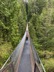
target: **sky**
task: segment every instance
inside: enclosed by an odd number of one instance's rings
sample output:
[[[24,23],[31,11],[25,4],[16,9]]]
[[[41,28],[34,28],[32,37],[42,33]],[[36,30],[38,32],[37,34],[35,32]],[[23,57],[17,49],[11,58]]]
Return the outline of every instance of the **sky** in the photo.
[[[24,2],[28,2],[28,0],[24,0]]]

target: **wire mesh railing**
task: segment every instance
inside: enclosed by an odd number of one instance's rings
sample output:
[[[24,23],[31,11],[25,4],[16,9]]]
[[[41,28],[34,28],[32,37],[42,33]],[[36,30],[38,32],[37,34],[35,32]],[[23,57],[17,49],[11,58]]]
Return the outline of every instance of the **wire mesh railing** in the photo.
[[[38,64],[40,70],[37,72],[46,72],[45,68],[44,67],[42,61],[41,63],[41,59],[40,59],[38,54],[33,44],[31,39],[30,38],[31,47],[33,52],[34,60],[36,63],[37,64]]]
[[[22,39],[14,51],[7,60],[4,64],[0,70],[0,72],[15,72],[16,65],[18,60],[19,54],[24,45],[26,38],[26,31]]]

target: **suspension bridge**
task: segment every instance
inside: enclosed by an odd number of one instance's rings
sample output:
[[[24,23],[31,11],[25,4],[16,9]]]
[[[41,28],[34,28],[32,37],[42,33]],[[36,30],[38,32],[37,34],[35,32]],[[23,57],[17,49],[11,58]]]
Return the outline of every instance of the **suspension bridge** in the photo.
[[[26,30],[22,39],[18,45],[10,56],[4,64],[0,70],[0,72],[46,72],[42,63],[39,57],[37,52],[34,47],[32,43],[32,41],[30,37],[28,28],[28,24],[27,23]]]

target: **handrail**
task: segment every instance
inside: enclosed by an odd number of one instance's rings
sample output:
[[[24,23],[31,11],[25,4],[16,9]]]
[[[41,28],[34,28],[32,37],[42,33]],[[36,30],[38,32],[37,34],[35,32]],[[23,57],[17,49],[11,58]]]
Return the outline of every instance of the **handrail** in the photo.
[[[11,56],[10,56],[3,65],[1,69],[0,68],[0,72],[5,66],[8,62],[10,60]]]
[[[42,61],[41,63],[41,59],[40,62],[44,72],[46,72],[45,68],[44,67]]]

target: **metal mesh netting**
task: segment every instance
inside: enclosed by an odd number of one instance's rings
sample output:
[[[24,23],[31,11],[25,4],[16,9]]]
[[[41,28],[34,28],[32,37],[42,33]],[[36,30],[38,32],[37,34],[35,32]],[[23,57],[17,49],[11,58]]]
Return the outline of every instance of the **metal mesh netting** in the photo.
[[[16,65],[19,55],[20,51],[23,47],[26,39],[26,31],[22,39],[14,51],[7,60],[0,70],[0,72],[14,72],[14,67],[15,69]]]
[[[30,38],[31,47],[33,52],[34,60],[38,65],[38,66],[40,70],[40,72],[46,72],[44,67],[42,63],[36,50],[33,44],[31,39]],[[38,69],[37,67],[36,70]],[[39,72],[39,71],[38,70],[38,72]]]
[[[1,71],[2,72],[14,72],[13,65],[14,64],[10,63],[6,65]]]

